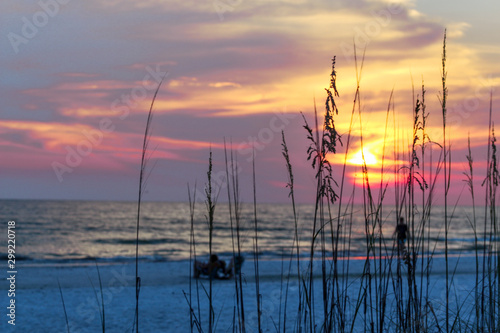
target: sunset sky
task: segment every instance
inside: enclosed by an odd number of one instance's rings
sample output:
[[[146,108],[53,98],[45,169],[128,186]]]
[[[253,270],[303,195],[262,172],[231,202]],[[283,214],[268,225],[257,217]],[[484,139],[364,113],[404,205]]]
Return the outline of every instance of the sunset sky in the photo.
[[[365,157],[372,182],[378,184],[385,139],[384,183],[389,182],[389,192],[394,192],[394,171],[408,165],[408,153],[411,142],[413,98],[420,98],[422,81],[426,90],[427,132],[432,141],[442,143],[442,115],[438,96],[441,89],[441,61],[444,29],[447,28],[448,136],[452,149],[452,197],[464,204],[470,203],[463,173],[466,169],[467,139],[469,134],[473,153],[477,193],[484,193],[481,183],[485,176],[490,90],[493,94],[493,121],[498,122],[500,71],[500,3],[496,1],[404,1],[396,3],[380,0],[305,1],[301,0],[254,1],[242,0],[151,0],[137,1],[57,0],[23,1],[5,0],[0,4],[1,22],[0,56],[2,72],[0,79],[1,118],[0,125],[0,159],[1,198],[120,200],[136,199],[142,142],[149,106],[159,80],[164,77],[154,109],[148,182],[145,198],[157,201],[187,201],[187,183],[202,189],[205,183],[209,152],[213,151],[214,171],[220,180],[224,170],[224,139],[241,166],[240,179],[243,200],[251,200],[252,150],[254,146],[258,197],[260,202],[288,202],[287,175],[281,151],[281,129],[285,133],[296,178],[296,194],[300,202],[313,202],[314,171],[306,159],[307,142],[301,110],[310,124],[314,124],[314,100],[319,112],[323,111],[333,55],[336,59],[339,116],[334,121],[344,144],[330,160],[334,167],[334,178],[340,182],[356,84],[354,42],[357,48],[358,67],[365,48],[366,53],[361,75],[361,119],[356,108],[349,148],[346,197],[351,194],[352,184],[360,183],[360,135],[362,131]],[[438,161],[441,148],[429,143],[426,160]],[[394,101],[385,135],[387,104],[394,88]],[[398,157],[393,154],[394,146],[400,153]]]

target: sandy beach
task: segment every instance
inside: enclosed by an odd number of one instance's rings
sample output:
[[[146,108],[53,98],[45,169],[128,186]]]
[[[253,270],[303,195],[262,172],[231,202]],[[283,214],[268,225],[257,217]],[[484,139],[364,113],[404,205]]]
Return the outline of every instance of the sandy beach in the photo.
[[[101,318],[96,298],[100,298],[98,273],[95,265],[60,266],[56,265],[19,265],[17,279],[15,328],[7,323],[7,318],[4,314],[1,326],[3,332],[66,332],[65,317],[58,282],[61,286],[71,332],[101,332]],[[189,278],[189,261],[170,262],[146,262],[139,265],[142,286],[140,292],[140,332],[190,332],[190,317],[188,304],[190,283],[192,292],[191,298],[195,315],[200,317],[203,328],[207,332],[208,318],[208,299],[204,290],[208,290],[208,280]],[[106,332],[132,332],[135,307],[135,263],[130,263],[99,265],[105,308]],[[260,262],[260,289],[262,297],[262,326],[264,332],[274,332],[277,326],[283,324],[286,279],[282,280],[281,270],[288,271],[289,261],[268,260]],[[216,323],[216,332],[232,332],[235,297],[235,280],[215,280],[213,284],[213,294]],[[467,298],[472,297],[475,281],[472,266],[474,262],[474,257],[461,257],[457,264],[457,258],[450,259],[450,267],[455,268],[452,309],[465,304],[461,311],[467,311]],[[248,332],[256,331],[256,306],[254,266],[252,260],[247,260],[242,268],[246,323]],[[444,277],[444,259],[438,257],[433,259],[433,268],[430,280],[430,294],[437,313],[443,303]],[[360,289],[364,260],[350,260],[349,285],[346,296],[354,302]],[[293,273],[288,289],[287,310],[287,331],[293,331],[297,306],[297,280]],[[319,310],[321,301],[321,268],[318,262],[315,266],[315,298]],[[360,314],[357,321],[362,325],[364,315]],[[292,273],[297,266],[292,262]],[[6,289],[8,284],[3,283],[1,288]],[[392,314],[387,313],[389,323]],[[200,300],[198,310],[197,292]],[[388,302],[393,299],[389,293]]]

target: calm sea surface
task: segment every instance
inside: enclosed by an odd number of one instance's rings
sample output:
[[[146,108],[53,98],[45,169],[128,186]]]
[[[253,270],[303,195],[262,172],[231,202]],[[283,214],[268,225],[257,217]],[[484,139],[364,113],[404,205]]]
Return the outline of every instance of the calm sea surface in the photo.
[[[98,260],[102,262],[128,261],[135,257],[135,245],[137,204],[130,202],[54,201],[23,200],[0,200],[0,218],[6,234],[8,220],[16,221],[16,258],[27,263],[83,263]],[[140,232],[140,257],[144,260],[160,261],[185,259],[190,257],[190,233],[191,227],[189,205],[185,203],[148,203],[143,203]],[[294,221],[291,206],[286,204],[261,204],[257,207],[258,225],[258,246],[262,257],[279,258],[290,255],[294,237]],[[339,255],[360,256],[366,254],[365,219],[362,206],[354,206],[352,213],[342,223],[341,230],[343,237],[339,248],[346,248]],[[453,253],[469,254],[474,252],[474,233],[472,227],[473,214],[471,207],[457,207],[451,220],[449,247]],[[221,203],[216,207],[213,246],[214,252],[229,256],[233,248],[231,221],[229,217],[227,204]],[[437,255],[442,254],[444,249],[443,207],[434,207],[431,214],[430,227],[425,229],[426,246]],[[311,234],[314,209],[313,205],[300,205],[297,209],[301,256],[307,256],[310,250]],[[208,251],[208,230],[205,203],[197,203],[194,219],[195,247],[197,256],[205,256]],[[249,257],[253,252],[254,232],[253,206],[244,204],[241,208],[240,217],[241,235],[240,239],[241,251]],[[386,254],[393,246],[392,236],[396,219],[391,206],[384,210],[383,237],[376,239],[376,244],[382,244]],[[481,249],[484,225],[484,208],[476,208],[479,243]],[[326,228],[326,239],[329,243],[331,230],[329,224]],[[334,206],[336,217],[338,207]],[[337,220],[333,224],[337,229]]]

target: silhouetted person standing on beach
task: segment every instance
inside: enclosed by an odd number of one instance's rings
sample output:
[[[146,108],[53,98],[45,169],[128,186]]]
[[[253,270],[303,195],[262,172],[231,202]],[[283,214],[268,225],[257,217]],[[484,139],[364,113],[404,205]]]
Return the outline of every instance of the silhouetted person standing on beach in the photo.
[[[394,234],[396,235],[398,244],[400,247],[402,244],[403,248],[405,243],[408,235],[408,228],[406,224],[404,222],[404,218],[402,217],[401,216],[398,224],[396,227]]]
[[[406,246],[406,240],[408,237],[408,227],[404,222],[404,218],[400,216],[399,222],[396,227],[393,236],[396,236],[396,238],[398,249],[398,255],[408,266],[409,271],[411,268],[410,260],[409,259],[409,255]]]

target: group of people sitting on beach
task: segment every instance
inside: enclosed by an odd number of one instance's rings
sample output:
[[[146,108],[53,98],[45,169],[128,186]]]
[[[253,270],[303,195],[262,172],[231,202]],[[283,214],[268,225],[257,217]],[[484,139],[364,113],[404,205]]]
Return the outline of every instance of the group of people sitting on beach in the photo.
[[[220,260],[216,254],[212,254],[209,261],[206,263],[199,261],[195,260],[194,265],[194,278],[207,277],[213,279],[230,279],[235,275],[239,274],[242,265],[244,261],[244,257],[237,255],[232,257],[228,265],[227,266],[225,260]]]

